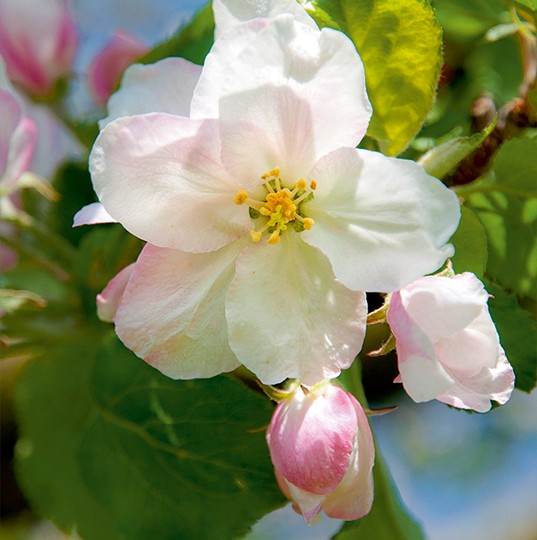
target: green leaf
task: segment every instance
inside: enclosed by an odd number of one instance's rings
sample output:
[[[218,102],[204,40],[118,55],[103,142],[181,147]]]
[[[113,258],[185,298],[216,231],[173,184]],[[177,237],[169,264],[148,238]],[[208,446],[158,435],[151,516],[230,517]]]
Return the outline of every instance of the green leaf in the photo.
[[[59,351],[30,365],[18,386],[17,406],[21,429],[21,440],[18,447],[18,470],[26,493],[41,511],[65,528],[75,527],[85,540],[121,539],[130,540],[196,538],[225,540],[239,538],[261,517],[285,502],[276,484],[264,434],[274,408],[269,401],[227,377],[193,381],[173,381],[138,359],[113,336],[96,355],[89,353],[92,341],[79,342],[78,348]]]
[[[197,64],[202,64],[214,41],[214,19],[211,5],[209,4],[199,12],[188,25],[180,29],[172,37],[158,45],[143,57],[138,62],[146,64],[150,64],[167,57],[173,56],[177,56],[185,58]]]
[[[418,131],[433,103],[442,61],[442,34],[429,3],[424,0],[314,0],[303,2],[304,6],[320,25],[342,30],[353,40],[365,66],[367,90],[374,111],[367,135],[377,139],[383,152],[394,155],[402,151]]]
[[[334,538],[338,540],[424,540],[424,534],[420,526],[409,514],[402,501],[385,462],[377,447],[374,470],[375,496],[371,512],[362,519],[351,522],[346,522],[342,529]]]
[[[537,141],[529,139],[514,139],[503,144],[493,161],[491,173],[481,180],[458,188],[457,193],[465,199],[468,206],[475,212],[485,228],[488,244],[488,253],[487,274],[507,289],[521,295],[537,300],[537,186]]]
[[[535,14],[536,11],[537,13],[537,0],[515,0],[515,4],[519,7],[523,9],[526,8],[526,10],[530,11],[530,13]]]
[[[486,129],[469,137],[459,137],[449,140],[430,150],[420,158],[419,162],[425,170],[431,175],[441,179],[445,177],[456,168],[458,164],[475,150],[480,147],[483,142],[491,132],[496,124],[497,118]]]
[[[501,342],[507,357],[512,365],[516,375],[515,384],[516,388],[528,392],[534,389],[537,383],[537,350],[534,339],[537,334],[537,323],[526,310],[521,307],[514,296],[507,294],[501,287],[489,281],[485,282],[487,291],[494,297],[489,300],[489,308],[492,317],[497,327]]]
[[[452,260],[453,266],[456,273],[468,272],[472,272],[479,277],[482,277],[485,271],[488,253],[486,233],[483,226],[472,210],[466,207],[462,207],[461,221],[457,230],[450,241],[455,247],[455,254]]]

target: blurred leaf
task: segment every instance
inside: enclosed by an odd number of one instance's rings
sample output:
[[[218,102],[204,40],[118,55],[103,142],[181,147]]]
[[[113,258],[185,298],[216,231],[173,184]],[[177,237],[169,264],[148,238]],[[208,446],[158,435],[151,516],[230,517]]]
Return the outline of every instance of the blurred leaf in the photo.
[[[374,111],[367,135],[378,140],[381,150],[387,154],[394,155],[402,151],[418,131],[433,103],[442,62],[442,34],[429,3],[423,0],[314,0],[304,2],[304,6],[320,25],[342,30],[353,40],[365,66],[367,90]]]
[[[486,268],[488,251],[487,244],[487,237],[483,226],[474,213],[468,208],[462,207],[461,221],[457,230],[450,241],[455,247],[455,254],[452,260],[453,266],[456,273],[468,272],[472,272],[481,278],[484,273]]]
[[[54,186],[60,194],[60,200],[55,204],[51,205],[46,217],[46,221],[50,228],[56,231],[73,244],[77,245],[88,229],[83,227],[73,228],[73,220],[74,214],[84,206],[93,202],[96,200],[87,163],[69,162],[63,165],[57,172],[54,182]]]
[[[167,57],[172,56],[179,56],[198,64],[203,64],[206,56],[212,46],[214,39],[214,19],[211,5],[209,4],[197,13],[197,14],[189,24],[181,28],[170,38],[158,45],[144,56],[138,62],[146,64],[150,64]]]
[[[535,14],[536,11],[537,13],[537,1],[535,0],[515,0],[515,5],[516,3],[517,7],[525,8],[531,13]]]
[[[74,349],[59,351],[30,365],[18,387],[17,407],[21,424],[21,438],[18,448],[18,469],[26,493],[37,507],[65,528],[74,525],[85,540],[169,538],[235,539],[246,533],[253,523],[284,502],[275,480],[263,431],[270,419],[273,407],[270,402],[240,384],[225,377],[194,381],[173,381],[147,365],[122,346],[114,335],[96,355],[89,353],[98,341],[94,337]]]
[[[516,376],[515,387],[529,393],[537,385],[537,349],[535,345],[535,336],[537,336],[537,323],[526,310],[519,306],[516,297],[509,295],[500,287],[492,282],[485,281],[487,291],[494,296],[489,301],[489,308],[493,319],[497,327],[501,342],[507,357],[512,365]]]
[[[346,522],[342,529],[334,538],[340,540],[424,540],[425,536],[419,524],[411,517],[403,503],[385,462],[377,447],[374,470],[375,496],[371,512],[362,519],[351,522]]]
[[[481,37],[489,29],[503,22],[506,11],[506,6],[502,0],[432,0],[432,4],[440,23],[449,37],[458,41],[469,41]]]
[[[488,244],[488,254],[487,273],[507,289],[521,295],[537,300],[537,181],[537,140],[527,139],[514,139],[504,143],[493,161],[491,173],[481,180],[457,188],[457,193],[465,199],[468,206],[475,212],[485,228]]]
[[[84,312],[88,315],[95,315],[95,297],[117,273],[136,259],[143,245],[142,241],[131,235],[118,224],[109,224],[91,227],[90,232],[86,234],[80,244],[75,261],[74,272],[82,296]]]
[[[453,171],[462,160],[468,156],[475,150],[480,147],[483,142],[491,132],[496,124],[497,118],[486,129],[469,137],[459,137],[449,140],[430,150],[420,158],[419,162],[426,171],[431,175],[441,179]]]

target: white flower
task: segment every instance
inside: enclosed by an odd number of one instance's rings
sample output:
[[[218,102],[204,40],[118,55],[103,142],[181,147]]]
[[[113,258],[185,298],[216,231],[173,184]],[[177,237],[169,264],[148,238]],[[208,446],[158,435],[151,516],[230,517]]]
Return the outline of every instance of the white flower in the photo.
[[[317,30],[285,14],[272,19],[260,18],[239,24],[216,41],[202,69],[180,59],[169,59],[147,68],[132,66],[125,76],[132,81],[111,98],[107,122],[92,151],[90,166],[95,189],[106,212],[133,234],[148,242],[133,269],[115,313],[116,332],[128,347],[164,373],[175,378],[208,377],[244,364],[268,385],[294,376],[309,384],[339,375],[340,370],[349,366],[360,349],[365,331],[366,304],[364,291],[392,291],[439,267],[454,251],[447,243],[459,221],[459,205],[456,196],[414,163],[355,148],[365,133],[372,112],[366,94],[363,67],[352,42],[343,34],[330,29]],[[79,217],[77,223],[91,223],[99,220]],[[177,86],[184,75],[186,85]],[[143,82],[147,69],[152,74]]]
[[[392,295],[387,319],[395,337],[400,376],[396,381],[401,382],[413,401],[420,402],[435,399],[456,407],[483,412],[490,410],[490,399],[502,404],[510,398],[514,385],[514,373],[500,344],[498,334],[487,307],[488,295],[481,282],[472,273],[465,273],[452,277],[430,276],[419,279]]]

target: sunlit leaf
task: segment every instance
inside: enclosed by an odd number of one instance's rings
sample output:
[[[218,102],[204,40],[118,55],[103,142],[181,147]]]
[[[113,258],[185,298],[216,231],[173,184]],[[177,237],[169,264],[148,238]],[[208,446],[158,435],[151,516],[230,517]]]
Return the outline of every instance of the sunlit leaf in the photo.
[[[466,204],[475,212],[485,228],[488,244],[488,254],[487,273],[506,288],[520,295],[537,299],[537,181],[537,141],[529,139],[514,139],[503,144],[493,161],[492,170],[484,179],[458,188],[457,192],[466,200]]]
[[[393,155],[402,151],[418,131],[433,103],[442,61],[442,34],[429,3],[423,0],[314,0],[303,2],[304,6],[320,25],[340,29],[352,38],[365,66],[367,88],[374,112],[367,134],[377,140],[383,152]]]
[[[452,259],[453,266],[456,273],[468,272],[472,272],[479,277],[483,276],[486,267],[488,251],[486,234],[482,224],[473,212],[469,208],[463,207],[460,224],[456,232],[451,239],[451,243],[455,246],[455,255]]]

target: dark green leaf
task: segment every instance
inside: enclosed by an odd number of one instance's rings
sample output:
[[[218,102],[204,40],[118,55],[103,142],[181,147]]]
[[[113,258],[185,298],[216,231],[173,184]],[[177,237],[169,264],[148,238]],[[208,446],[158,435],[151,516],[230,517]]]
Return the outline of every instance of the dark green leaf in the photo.
[[[263,515],[285,503],[274,478],[264,433],[273,409],[269,401],[236,382],[224,377],[195,381],[172,381],[147,365],[123,347],[114,335],[96,355],[80,352],[92,350],[91,342],[80,342],[78,348],[57,352],[30,365],[19,386],[17,403],[21,426],[21,440],[18,453],[18,468],[26,493],[41,511],[66,528],[75,526],[85,540],[130,540],[196,538],[225,540],[239,538]]]
[[[338,540],[421,540],[425,538],[420,526],[409,514],[401,500],[398,491],[382,456],[377,447],[374,471],[375,491],[375,498],[371,512],[360,520],[346,523],[341,530],[334,538]]]
[[[487,280],[485,283],[487,290],[494,297],[489,300],[489,308],[493,319],[497,327],[501,342],[507,357],[512,365],[516,375],[515,384],[516,388],[528,392],[535,388],[537,381],[537,349],[535,341],[537,334],[537,323],[526,310],[521,307],[514,296],[508,295],[501,287]]]
[[[320,26],[327,26],[342,30],[353,40],[365,66],[367,90],[374,111],[368,134],[379,142],[382,151],[392,155],[403,150],[420,128],[433,103],[442,62],[442,34],[429,3],[423,0],[313,0],[304,3],[304,7],[316,20]]]
[[[468,208],[462,207],[462,211],[461,220],[458,229],[451,239],[451,243],[455,246],[455,254],[452,260],[453,266],[456,273],[468,272],[472,272],[479,277],[483,276],[486,267],[488,251],[486,234],[482,224],[472,211]]]

